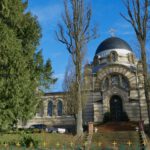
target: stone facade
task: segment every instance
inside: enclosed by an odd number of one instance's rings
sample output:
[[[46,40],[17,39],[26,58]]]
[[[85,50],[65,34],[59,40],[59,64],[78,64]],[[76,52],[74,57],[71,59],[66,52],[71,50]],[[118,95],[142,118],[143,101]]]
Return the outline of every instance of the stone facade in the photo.
[[[144,79],[142,71],[142,66],[140,61],[136,59],[132,50],[128,44],[124,40],[117,38],[113,37],[107,39],[101,43],[97,50],[92,63],[85,66],[84,80],[86,89],[87,97],[86,103],[84,107],[83,114],[84,124],[88,125],[89,122],[99,123],[107,120],[114,121],[138,121],[143,120],[146,125],[148,122],[148,116],[144,90]],[[75,122],[73,116],[68,116],[65,110],[66,108],[65,93],[61,92],[57,92],[53,93],[49,93],[42,97],[43,102],[43,106],[41,106],[41,109],[32,120],[29,120],[25,127],[31,126],[33,124],[61,125],[73,125]],[[57,108],[61,106],[63,108]]]

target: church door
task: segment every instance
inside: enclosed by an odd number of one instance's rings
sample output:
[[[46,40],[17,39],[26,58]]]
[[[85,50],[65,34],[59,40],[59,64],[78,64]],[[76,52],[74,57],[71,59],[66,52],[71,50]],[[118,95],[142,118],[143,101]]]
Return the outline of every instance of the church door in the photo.
[[[114,97],[113,95],[110,101],[110,113],[111,121],[122,121],[123,119],[123,112],[122,101],[120,97],[115,95]]]

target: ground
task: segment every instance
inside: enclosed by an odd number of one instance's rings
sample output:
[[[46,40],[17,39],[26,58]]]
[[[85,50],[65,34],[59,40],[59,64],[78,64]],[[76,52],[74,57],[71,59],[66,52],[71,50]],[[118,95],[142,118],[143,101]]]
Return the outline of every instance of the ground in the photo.
[[[135,131],[127,131],[129,132],[123,131],[111,131],[107,132],[95,133],[93,136],[92,142],[92,146],[108,148],[119,147],[125,147],[126,149],[130,147],[131,148],[135,150],[138,146],[139,148],[139,137],[137,132]]]
[[[78,145],[82,144],[82,139],[78,138],[77,137],[70,134],[63,134],[51,133],[47,133],[43,132],[45,133],[38,133],[30,134],[34,139],[39,141],[39,146],[37,147],[47,148],[51,148],[64,149],[62,148],[66,147],[70,149]],[[13,147],[9,145],[12,144],[13,144],[14,147],[15,145],[15,149],[20,149],[18,148],[22,146],[20,146],[19,143],[21,136],[20,134],[1,134],[0,137],[0,149],[4,148],[5,147]]]
[[[94,126],[98,128],[97,133],[94,133],[93,136],[90,150],[95,150],[102,149],[100,150],[106,149],[113,150],[114,148],[120,150],[124,149],[129,150],[127,149],[134,150],[140,150],[139,145],[140,141],[139,136],[139,132],[136,131],[137,123],[135,122],[120,122],[118,123],[114,122],[110,122],[112,123],[107,123],[99,125]],[[38,147],[41,150],[51,149],[56,150],[54,149],[61,150],[75,150],[75,148],[82,147],[87,147],[87,137],[86,133],[82,138],[80,138],[71,134],[67,134],[49,133],[44,132],[40,133],[33,133],[25,134],[29,135],[35,140],[39,141],[38,143]],[[4,134],[0,133],[0,149],[6,150],[10,148],[12,148],[11,150],[20,150],[22,149],[20,145],[19,144],[20,139],[22,138],[24,131],[19,132],[15,134],[16,133]],[[27,149],[31,149],[32,146],[33,149],[33,145],[30,145],[31,147]],[[13,145],[14,149],[13,148],[9,145]],[[86,150],[87,148],[83,149]]]

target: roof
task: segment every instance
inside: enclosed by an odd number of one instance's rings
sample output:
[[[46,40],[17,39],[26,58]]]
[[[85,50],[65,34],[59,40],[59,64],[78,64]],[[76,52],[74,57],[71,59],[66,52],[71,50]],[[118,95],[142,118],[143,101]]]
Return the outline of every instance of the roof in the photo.
[[[46,96],[59,95],[65,95],[67,93],[65,92],[51,92],[43,94]]]
[[[132,51],[132,49],[127,42],[117,37],[112,37],[105,39],[98,47],[96,51],[96,55],[97,54],[103,51],[113,49],[125,49],[131,51]]]

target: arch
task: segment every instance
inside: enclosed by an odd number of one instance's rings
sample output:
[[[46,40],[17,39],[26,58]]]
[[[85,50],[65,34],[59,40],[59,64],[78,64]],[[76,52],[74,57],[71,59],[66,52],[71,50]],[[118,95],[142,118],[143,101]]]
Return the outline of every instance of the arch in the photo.
[[[57,114],[58,116],[62,116],[63,112],[63,105],[62,100],[58,100],[57,105]]]
[[[109,60],[112,62],[116,62],[118,59],[118,55],[116,51],[112,51],[109,56]]]
[[[136,80],[135,73],[127,66],[126,66],[119,64],[111,64],[111,65],[104,67],[102,68],[104,69],[99,70],[97,74],[97,79],[96,81],[101,85],[102,82],[105,77],[110,75],[111,74],[119,74],[123,75],[127,80],[128,78],[128,83],[130,88],[134,88],[134,87],[136,84]]]
[[[53,103],[51,99],[48,103],[47,114],[49,116],[53,116]]]
[[[121,79],[121,84],[123,88],[129,90],[129,83],[128,79],[124,76],[122,76]]]
[[[41,105],[38,106],[38,109],[36,113],[36,117],[42,117],[44,114],[44,109],[43,102],[39,104]]]
[[[128,59],[129,63],[135,64],[135,57],[133,53],[129,53],[131,54],[128,54]]]
[[[103,90],[107,90],[109,87],[109,78],[107,77],[102,81],[102,85],[101,86]]]
[[[111,74],[111,85],[114,86],[114,85],[119,86],[120,83],[119,74]]]
[[[102,91],[104,91],[108,89],[114,87],[112,86],[116,86],[123,89],[127,91],[129,91],[130,86],[129,88],[129,82],[127,78],[123,75],[118,73],[112,73],[102,79],[102,82],[100,86],[101,86]]]

